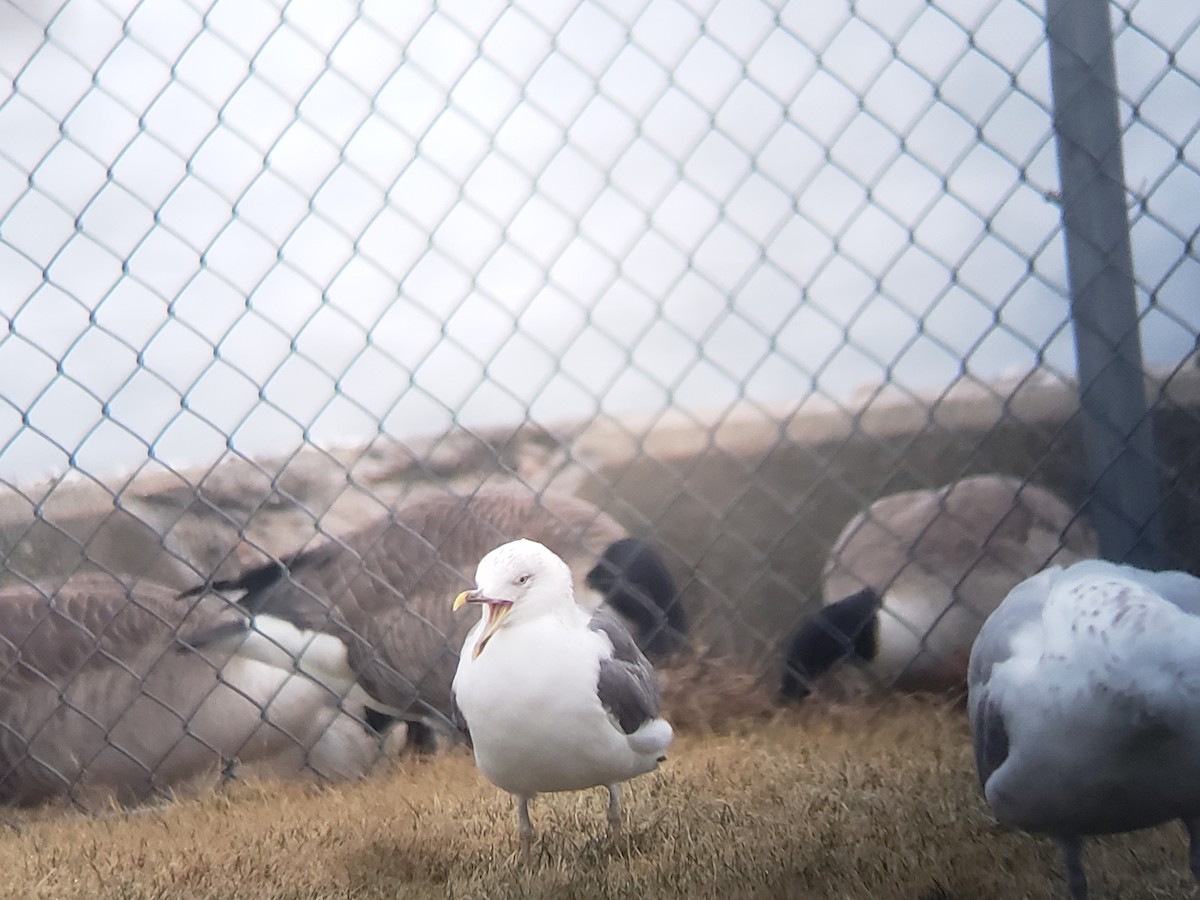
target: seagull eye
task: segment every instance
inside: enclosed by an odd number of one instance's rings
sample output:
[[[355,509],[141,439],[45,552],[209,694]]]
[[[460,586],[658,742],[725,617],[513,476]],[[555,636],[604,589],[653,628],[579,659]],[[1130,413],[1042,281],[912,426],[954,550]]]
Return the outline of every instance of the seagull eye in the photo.
[[[531,576],[528,574],[524,574],[517,577],[514,582],[517,585],[524,585],[530,580]]]

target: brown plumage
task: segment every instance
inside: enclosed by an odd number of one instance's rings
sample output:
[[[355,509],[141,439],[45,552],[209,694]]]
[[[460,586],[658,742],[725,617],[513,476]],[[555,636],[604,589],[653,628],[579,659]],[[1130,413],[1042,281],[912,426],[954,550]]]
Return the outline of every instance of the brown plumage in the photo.
[[[31,585],[0,590],[0,802],[27,804],[66,794],[83,804],[136,801],[240,762],[261,774],[297,774],[306,769],[337,778],[363,774],[378,754],[377,740],[357,721],[339,710],[337,700],[314,682],[254,661],[229,660],[214,649],[199,652],[187,644],[192,635],[225,626],[241,617],[221,599],[206,595],[182,603],[171,589],[144,582],[127,585],[106,574],[75,575],[50,596]]]
[[[847,524],[830,552],[824,575],[824,599],[829,604],[868,586],[882,594],[901,586],[927,586],[930,592],[944,594],[955,589],[967,603],[980,603],[977,609],[985,618],[1015,584],[1049,564],[1095,555],[1098,546],[1090,529],[1063,501],[1046,489],[1007,475],[971,476],[941,488],[901,492],[881,498]]]
[[[406,503],[383,520],[343,538],[331,538],[311,549],[213,586],[223,592],[243,592],[237,601],[252,615],[286,620],[299,628],[331,634],[346,643],[348,678],[356,682],[388,712],[406,717],[429,712],[451,717],[450,687],[462,643],[474,619],[451,614],[451,601],[457,593],[472,586],[473,571],[481,558],[498,545],[523,537],[544,544],[571,567],[578,602],[593,609],[602,599],[586,586],[586,576],[606,548],[626,534],[611,517],[581,499],[551,492],[539,493],[518,484],[509,487],[481,489],[468,497],[440,494]]]
[[[685,650],[672,656],[656,667],[661,689],[663,715],[677,730],[704,733],[722,733],[769,719],[780,710],[774,692],[763,683],[762,678],[753,674],[740,662],[730,657],[698,651]]]

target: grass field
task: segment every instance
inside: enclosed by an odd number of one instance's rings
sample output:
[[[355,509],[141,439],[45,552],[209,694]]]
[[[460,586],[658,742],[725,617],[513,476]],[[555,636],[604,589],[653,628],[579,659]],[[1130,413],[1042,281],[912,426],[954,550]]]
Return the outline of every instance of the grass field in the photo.
[[[0,895],[23,898],[114,898],[675,897],[852,898],[934,900],[1065,896],[1058,853],[1051,841],[997,828],[985,808],[973,773],[964,711],[941,701],[904,700],[878,705],[815,707],[718,735],[682,734],[662,770],[625,786],[625,833],[613,844],[605,833],[603,791],[541,797],[531,809],[539,834],[530,862],[518,858],[515,814],[511,800],[481,778],[465,750],[403,763],[362,783],[332,787],[297,784],[240,783],[199,799],[98,817],[61,809],[4,812],[0,843]],[[1174,826],[1090,842],[1085,858],[1095,897],[1182,897],[1193,892],[1182,827]]]

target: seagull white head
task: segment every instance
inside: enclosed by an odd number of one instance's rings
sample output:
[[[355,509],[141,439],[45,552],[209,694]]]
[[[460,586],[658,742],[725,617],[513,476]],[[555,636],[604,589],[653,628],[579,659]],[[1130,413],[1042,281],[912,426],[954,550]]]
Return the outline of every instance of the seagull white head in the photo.
[[[484,615],[485,625],[473,650],[473,657],[478,657],[490,639],[508,622],[526,620],[539,615],[574,606],[572,578],[569,566],[542,544],[528,539],[521,539],[497,547],[482,558],[476,569],[476,588],[459,594],[452,605],[455,611],[468,602],[486,604]]]

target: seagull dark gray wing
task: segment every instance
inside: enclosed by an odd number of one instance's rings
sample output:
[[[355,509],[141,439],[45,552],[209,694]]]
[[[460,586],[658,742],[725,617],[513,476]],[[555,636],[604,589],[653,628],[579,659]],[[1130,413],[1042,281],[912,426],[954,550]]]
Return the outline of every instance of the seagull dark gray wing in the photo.
[[[1017,632],[1039,622],[1050,588],[1061,574],[1061,569],[1053,567],[1027,579],[1016,586],[984,623],[972,646],[968,668],[968,704],[973,744],[979,781],[984,788],[992,775],[1007,759],[1011,750],[1002,697],[996,694],[991,683],[994,668],[1012,656],[1012,641]]]
[[[978,775],[981,786],[985,788],[992,774],[1007,760],[1010,750],[1008,733],[1001,710],[988,695],[986,689],[981,689],[971,706],[971,725]]]
[[[652,666],[622,622],[610,610],[602,607],[594,613],[589,623],[590,629],[603,633],[613,645],[613,656],[600,661],[597,690],[600,701],[608,713],[613,716],[624,733],[631,734],[660,714],[661,698],[657,677]]]

